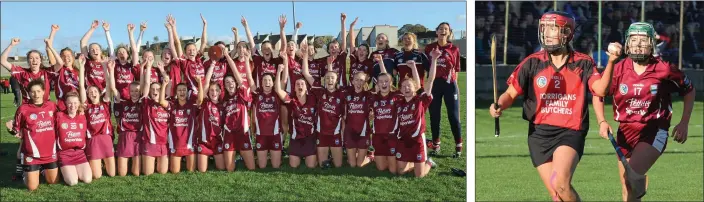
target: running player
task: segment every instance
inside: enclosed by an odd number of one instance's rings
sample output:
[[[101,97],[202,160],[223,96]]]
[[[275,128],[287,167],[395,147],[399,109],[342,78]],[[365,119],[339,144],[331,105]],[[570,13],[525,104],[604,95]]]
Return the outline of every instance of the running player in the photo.
[[[378,170],[383,171],[388,170],[393,174],[397,173],[396,159],[395,155],[397,142],[396,132],[398,127],[396,120],[397,116],[396,104],[403,98],[399,92],[392,89],[392,76],[387,73],[383,62],[379,63],[381,72],[378,77],[375,90],[377,93],[372,96],[371,100],[374,104],[374,109],[372,112],[374,120],[372,130],[372,146],[374,149],[374,161]],[[383,60],[383,56],[375,53],[374,58],[375,62],[379,62]]]
[[[529,121],[528,144],[533,164],[537,169],[547,189],[553,200],[574,201],[579,200],[579,196],[571,185],[572,175],[583,153],[585,139],[588,129],[587,92],[597,96],[605,96],[610,81],[613,64],[608,64],[602,77],[597,71],[595,63],[589,56],[575,51],[570,47],[569,43],[574,36],[575,20],[571,15],[564,12],[546,12],[539,21],[539,36],[543,50],[527,57],[516,68],[507,81],[508,89],[498,100],[498,110],[493,103],[489,113],[494,117],[500,116],[502,111],[510,107],[515,99],[520,95],[525,93],[523,118]],[[613,54],[609,57],[619,57]]]
[[[204,67],[202,60],[204,51],[207,45],[206,41],[207,33],[206,34],[207,26],[207,21],[201,16],[203,24],[203,31],[201,41],[203,42],[198,50],[194,42],[186,45],[185,50],[185,55],[182,57],[176,57],[173,61],[178,68],[184,75],[184,79],[187,83],[189,87],[189,96],[197,96],[198,92],[196,77],[203,79],[205,79],[206,70]],[[174,35],[174,37],[169,39],[169,45],[172,56],[179,55],[174,44],[174,41],[179,41],[176,34],[176,24],[174,18],[170,16],[168,26],[166,26],[169,35]],[[205,80],[200,82],[206,82]]]
[[[164,174],[168,171],[169,163],[168,165],[167,136],[167,131],[169,126],[170,110],[170,104],[166,100],[165,95],[166,87],[169,82],[169,77],[165,78],[161,84],[151,82],[152,65],[154,60],[153,56],[147,58],[144,71],[146,75],[143,76],[144,82],[144,88],[141,89],[143,98],[141,106],[142,120],[144,124],[144,132],[140,144],[141,148],[142,166],[143,173],[150,176],[155,171],[154,165],[156,159],[157,173]],[[158,62],[157,66],[163,73],[163,63]]]
[[[195,77],[194,79],[198,84],[198,99],[196,104],[199,108],[200,112],[196,120],[196,131],[199,135],[196,140],[197,144],[196,146],[198,151],[197,156],[197,169],[201,172],[206,172],[208,165],[208,157],[212,155],[215,161],[216,169],[221,170],[225,169],[222,144],[223,140],[221,135],[223,131],[222,126],[223,125],[222,114],[223,110],[219,99],[221,91],[216,82],[210,82],[203,86],[203,81],[209,81],[216,63],[211,63],[205,78]],[[207,89],[207,98],[205,98],[205,89]]]
[[[9,122],[11,127],[8,127],[10,134],[14,134],[16,138],[21,138],[20,156],[24,171],[24,180],[25,184],[30,191],[36,190],[39,185],[40,170],[43,170],[45,178],[48,184],[54,184],[58,182],[58,175],[56,151],[56,136],[54,116],[54,112],[56,112],[56,105],[52,102],[44,99],[45,87],[45,82],[41,79],[30,81],[27,86],[30,98],[29,102],[20,106],[16,111],[14,121]]]
[[[615,64],[613,80],[609,89],[608,95],[613,97],[613,103],[614,119],[619,122],[617,133],[617,142],[631,167],[637,173],[643,175],[648,171],[662,154],[667,146],[668,132],[670,127],[672,115],[672,102],[671,93],[677,92],[680,96],[684,96],[684,107],[681,121],[675,127],[672,133],[676,142],[683,143],[687,140],[688,126],[693,107],[695,91],[691,82],[683,72],[676,68],[671,68],[669,64],[658,57],[654,57],[656,32],[652,25],[641,22],[637,22],[630,25],[626,32],[625,52],[629,57]],[[603,102],[595,102],[594,105],[600,129],[600,135],[608,140],[607,135],[611,128],[604,118]],[[622,196],[624,201],[640,201],[636,196],[630,195],[626,185],[623,165],[619,163],[619,176],[621,176]]]
[[[235,69],[235,63],[228,54],[224,54],[227,61],[231,65],[233,76],[229,75],[225,77],[225,98],[222,103],[224,115],[223,121],[224,125],[223,141],[224,145],[224,161],[228,171],[235,171],[235,151],[239,151],[240,155],[244,160],[247,169],[254,170],[255,166],[253,149],[254,145],[252,143],[249,132],[250,128],[250,120],[248,107],[252,100],[250,88],[245,84],[246,80],[243,80],[239,70]],[[250,62],[245,62],[245,79],[252,80],[250,66]],[[244,61],[249,61],[251,52],[239,50]],[[211,48],[221,48],[225,51],[224,45]]]
[[[66,111],[61,111],[56,114],[55,124],[56,128],[58,153],[58,161],[60,168],[61,174],[65,183],[70,186],[76,185],[80,179],[83,183],[91,183],[93,177],[91,169],[85,154],[87,125],[85,116],[80,105],[78,92],[70,92],[65,95]]]

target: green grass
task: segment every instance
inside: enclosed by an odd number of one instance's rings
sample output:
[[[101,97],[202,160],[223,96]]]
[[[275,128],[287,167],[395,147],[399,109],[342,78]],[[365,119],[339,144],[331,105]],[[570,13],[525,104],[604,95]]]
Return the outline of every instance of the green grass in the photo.
[[[296,169],[288,167],[288,162],[285,158],[281,169],[260,169],[253,171],[247,171],[243,164],[238,164],[236,171],[231,173],[211,170],[206,173],[155,174],[150,176],[104,177],[89,184],[80,183],[76,186],[70,187],[63,184],[48,185],[43,182],[35,192],[31,193],[20,183],[10,182],[11,175],[14,171],[16,153],[18,140],[2,129],[1,133],[0,150],[8,152],[7,156],[0,156],[0,201],[28,201],[49,200],[72,201],[96,200],[159,201],[163,200],[178,201],[247,200],[279,201],[284,200],[360,200],[364,201],[377,200],[385,201],[420,200],[466,201],[466,178],[453,176],[449,168],[459,168],[466,169],[466,158],[454,159],[450,157],[452,149],[445,149],[442,154],[434,159],[440,167],[432,170],[426,178],[416,179],[410,175],[400,176],[393,176],[385,172],[377,171],[373,163],[364,168],[354,168],[345,167],[337,169],[323,170],[319,168],[309,169],[303,165]],[[16,109],[12,104],[12,94],[0,94],[1,123],[3,124],[14,115]],[[447,144],[453,141],[445,113],[443,112],[441,140]],[[465,100],[461,98],[463,130],[466,126],[466,111]],[[462,82],[460,93],[464,96],[466,84]],[[461,72],[459,81],[465,81],[466,74]]]
[[[494,120],[488,115],[488,103],[477,103],[476,108],[476,201],[518,201],[533,200],[548,201],[550,198],[536,170],[532,165],[527,146],[527,122],[522,119],[521,101],[516,101],[516,105],[504,112],[501,121],[501,137],[494,138]],[[649,201],[699,201],[703,200],[702,190],[703,170],[702,139],[704,106],[703,102],[697,101],[689,124],[688,141],[684,144],[676,143],[670,138],[665,152],[648,172],[649,180],[648,194],[643,199]],[[589,108],[591,129],[586,140],[584,154],[576,169],[572,183],[583,200],[592,201],[621,201],[621,186],[618,177],[618,163],[615,152],[609,141],[598,136],[598,128],[594,127],[596,120],[590,104]],[[671,130],[680,121],[683,105],[682,101],[676,101],[673,105],[674,112]],[[614,129],[618,126],[613,120],[612,105],[606,105],[606,117]]]

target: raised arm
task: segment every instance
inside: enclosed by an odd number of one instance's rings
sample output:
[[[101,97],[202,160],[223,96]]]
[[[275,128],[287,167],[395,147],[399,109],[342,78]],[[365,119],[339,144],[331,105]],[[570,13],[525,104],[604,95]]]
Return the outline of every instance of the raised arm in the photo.
[[[51,49],[50,51],[48,46],[46,49],[46,50],[49,62],[52,66],[56,64],[57,63],[56,59],[58,58],[56,57],[55,57],[53,53],[51,53]],[[59,26],[55,24],[53,25],[52,25],[50,34],[48,40],[52,42],[54,42],[53,41],[56,31],[58,31],[59,27]]]
[[[308,56],[309,58],[308,51],[308,46],[307,42],[304,41],[301,45],[301,49],[302,63],[302,74],[303,76],[310,85],[313,85],[315,81],[311,74],[310,75]],[[285,51],[281,51],[283,55],[284,53],[285,55]]]
[[[136,46],[137,50],[137,55],[141,50],[141,44],[143,37],[144,32],[147,28],[147,22],[145,21],[140,24],[140,31],[137,42]]]
[[[350,53],[354,53],[355,51],[355,40],[356,40],[354,28],[358,20],[358,17],[356,17],[354,21],[350,24],[349,36],[350,40],[349,47],[350,45]]]
[[[55,64],[52,64],[54,68],[54,71],[59,71],[60,69],[64,64],[63,60],[59,58],[61,57],[60,56],[53,47],[53,41],[50,39],[45,39],[47,54],[53,56],[55,59]]]
[[[436,77],[437,61],[438,59],[441,55],[442,54],[439,49],[435,48],[431,53],[431,62],[430,69],[428,73],[428,77],[425,81],[424,87],[425,93],[429,94],[428,95],[432,94],[432,90],[435,77]],[[417,71],[416,68],[411,68],[415,71]]]
[[[284,70],[281,76],[281,80],[277,79],[281,84],[282,86],[286,85],[287,82],[289,78],[289,62],[287,54],[284,54],[284,56],[286,57],[282,58],[282,63],[284,66]]]
[[[341,34],[340,34],[342,38],[340,44],[340,52],[347,51],[346,48],[347,47],[346,45],[347,41],[346,40],[347,36],[345,24],[346,18],[347,17],[345,13],[341,13]]]
[[[621,51],[621,47],[622,47],[619,43],[615,42],[609,44],[609,50],[614,49],[614,52],[610,51],[606,52],[609,56],[606,68],[602,73],[601,78],[593,82],[591,87],[595,95],[601,97],[605,97],[608,91],[611,81],[614,65],[615,61],[620,57]]]
[[[251,31],[249,28],[248,23],[245,17],[243,15],[241,18],[241,22],[245,29],[246,36],[251,48],[250,49],[254,56],[255,51],[256,53],[255,43],[252,36]]]
[[[144,67],[141,80],[142,80],[141,83],[142,97],[147,97],[149,94],[150,87],[149,87],[151,84],[151,70],[153,62],[153,60],[154,59],[150,58],[148,60],[147,58],[146,64]]]
[[[204,18],[202,14],[200,14],[203,25],[202,33],[201,44],[199,51],[200,54],[204,54],[205,49],[207,45],[207,22],[205,18]],[[206,81],[208,81],[207,79]]]
[[[81,54],[79,57],[78,61],[79,67],[78,66],[79,72],[79,84],[78,88],[80,97],[80,102],[82,103],[86,103],[87,98],[86,94],[85,83],[86,76],[85,78],[85,64],[86,60],[85,58],[85,54]]]
[[[386,73],[384,74],[389,74],[386,69],[385,65],[383,61],[383,56],[380,54],[373,54],[374,60],[374,61],[378,63],[380,68],[380,74]]]
[[[231,28],[233,33],[234,44],[236,44],[240,41],[238,33],[238,28],[234,27]],[[249,46],[252,47],[254,46]]]
[[[112,92],[112,97],[116,102],[120,102],[122,101],[115,84],[115,79],[114,70],[116,61],[111,59],[108,63],[107,68],[108,66],[109,76],[105,77],[107,78],[105,79],[109,81],[109,88]]]
[[[202,103],[204,99],[204,90],[205,92],[203,85],[203,80],[202,76],[195,76],[198,87],[197,101],[197,105],[200,106]]]
[[[110,33],[110,25],[108,22],[104,21],[102,23],[103,30],[104,29],[107,41],[109,56],[110,58],[115,57],[113,42]]]
[[[208,68],[207,72],[206,73],[204,82],[205,82],[204,86],[205,90],[209,89],[210,85],[210,83],[213,73],[213,71],[216,65],[216,62],[211,62],[211,64]]]
[[[103,68],[104,73],[105,77],[104,81],[105,85],[105,93],[102,98],[102,101],[108,103],[110,102],[113,95],[113,91],[109,89],[113,89],[112,83],[110,78],[114,77],[113,73],[115,72],[110,70],[109,65],[109,63],[113,62],[114,63],[115,58],[111,58],[107,59],[104,58],[104,60],[102,63],[103,67],[107,67],[109,68]],[[114,70],[114,66],[113,69]]]
[[[297,43],[298,41],[298,35],[299,31],[302,26],[302,23],[301,22],[297,22],[295,27],[294,32],[292,36],[292,39],[291,40]]]
[[[254,85],[254,80],[252,75],[252,71],[251,62],[252,61],[251,56],[252,56],[251,53],[244,53],[245,55],[246,60],[245,63],[245,68],[246,76],[248,84],[253,85]],[[239,87],[242,83],[240,82],[238,84]],[[251,91],[251,88],[248,89]]]
[[[280,82],[275,82],[274,90],[281,100],[285,100],[287,93],[283,90],[282,89],[282,83]],[[276,78],[277,81],[281,79],[281,76],[282,72],[287,71],[284,69],[288,68],[286,66],[282,64],[283,65],[279,65],[277,69]]]
[[[178,36],[175,19],[170,13],[167,17],[167,21],[168,23],[171,27],[173,31],[173,38],[175,42],[175,48],[177,52],[177,54],[172,54],[172,57],[176,58],[180,58],[183,54],[183,50],[181,44],[181,42]]]
[[[280,32],[280,38],[281,42],[279,46],[279,50],[286,50],[287,45],[287,41],[284,28],[287,21],[286,17],[285,15],[281,15],[279,18]]]
[[[134,33],[135,25],[133,24],[128,24],[127,27],[129,40],[132,54],[132,61],[131,61],[133,65],[139,64],[139,51],[137,47],[137,44],[135,43],[133,33]]]
[[[172,60],[175,60],[180,59],[180,55],[178,55],[178,51],[176,47],[175,48],[174,40],[178,40],[173,34],[175,31],[170,23],[165,23],[165,26],[167,30],[169,36],[168,37],[168,41],[170,49],[171,54],[172,56]]]
[[[168,101],[166,101],[166,89],[170,82],[170,79],[167,74],[163,78],[163,79],[160,91],[159,102],[161,106],[165,108],[169,105]],[[163,70],[164,65],[160,60],[157,64],[157,68],[158,67]]]
[[[421,87],[421,83],[422,84],[417,70],[416,68],[416,64],[414,60],[408,60],[406,63],[407,66],[411,69],[412,77],[415,86]]]
[[[20,39],[18,38],[12,38],[11,41],[10,45],[3,51],[1,56],[0,57],[0,63],[4,68],[8,70],[8,72],[12,72],[12,65],[8,60],[9,52],[11,52],[12,48],[20,43]]]
[[[84,35],[80,41],[80,45],[81,53],[84,54],[88,55],[88,43],[90,38],[95,30],[99,25],[99,21],[98,20],[94,20],[91,25],[91,27]]]
[[[241,86],[243,82],[241,78],[241,76],[239,72],[236,68],[235,62],[229,54],[223,54],[223,55],[226,59],[228,63],[228,65],[230,69],[233,73],[234,78],[237,85],[237,86]],[[219,45],[216,47],[210,47],[213,48],[220,48],[224,51],[225,50],[224,45]],[[249,66],[248,63],[249,64],[248,60],[246,61],[245,62],[247,66]],[[243,53],[245,56],[249,53]],[[213,64],[216,62],[212,62]]]

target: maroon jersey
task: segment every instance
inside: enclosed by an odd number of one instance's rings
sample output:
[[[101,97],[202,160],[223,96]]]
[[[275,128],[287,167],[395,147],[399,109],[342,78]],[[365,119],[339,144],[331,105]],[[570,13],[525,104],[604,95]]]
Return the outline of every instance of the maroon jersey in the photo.
[[[11,70],[11,76],[16,78],[21,87],[23,102],[28,104],[30,100],[29,90],[31,90],[27,88],[30,81],[38,79],[44,79],[44,92],[45,90],[44,99],[46,101],[50,100],[49,99],[52,79],[53,81],[56,77],[56,73],[40,68],[40,69],[36,74],[32,73],[30,69],[25,69],[20,66],[12,65]]]
[[[142,112],[141,107],[143,98],[134,103],[130,98],[114,104],[114,110],[116,121],[118,125],[118,131],[123,132],[135,132],[143,130],[143,124],[141,116]]]
[[[250,86],[248,78],[247,80],[246,69],[246,65],[245,61],[243,61],[235,60],[235,68],[238,72],[243,82],[243,85],[247,87],[248,89]],[[250,62],[250,68],[254,67],[253,66],[252,61],[248,61]],[[227,74],[230,75],[235,75],[231,72]],[[229,69],[228,67],[228,71],[233,71]]]
[[[457,81],[457,73],[460,72],[460,52],[458,47],[451,43],[449,43],[445,46],[439,46],[437,42],[425,46],[425,53],[430,59],[431,57],[430,53],[434,48],[438,48],[441,52],[441,56],[437,59],[436,68],[436,79],[441,79],[453,82]],[[455,74],[449,76],[450,70],[454,69]]]
[[[362,61],[358,61],[360,60],[355,56],[353,54],[350,58],[351,62],[350,69],[349,81],[347,84],[348,86],[352,86],[352,81],[354,77],[353,76],[360,72],[362,72],[366,73],[368,78],[372,77],[373,75],[373,70],[374,62],[372,59],[368,59],[368,58]]]
[[[171,148],[188,148],[192,149],[193,142],[194,138],[195,122],[198,112],[198,108],[193,101],[195,99],[191,99],[186,101],[185,105],[180,105],[178,100],[173,100],[170,102],[171,112],[170,122],[168,136],[169,134],[168,141]]]
[[[162,77],[161,73],[157,68],[153,67],[151,69],[151,74],[149,80],[152,83],[160,83],[162,81]]]
[[[317,111],[317,117],[316,132],[322,135],[337,135],[341,133],[342,116],[344,111],[345,101],[345,91],[340,89],[335,90],[334,92],[330,92],[329,90],[321,88],[313,87],[310,92],[315,95],[318,100]]]
[[[426,130],[426,124],[425,113],[433,98],[431,95],[424,92],[414,97],[408,102],[404,97],[397,104],[396,110],[398,125],[398,136],[400,140],[412,140],[418,143],[422,143],[425,141],[422,137]]]
[[[372,94],[368,91],[355,92],[353,87],[349,87],[346,92],[345,112],[346,116],[346,123],[345,125],[346,129],[356,134],[361,132],[361,136],[365,136],[369,132],[370,128],[369,124],[369,114],[370,110],[371,98]]]
[[[591,88],[592,84],[601,77],[591,57],[581,53],[571,51],[565,64],[562,68],[558,69],[550,62],[548,52],[540,51],[529,56],[520,63],[508,79],[507,84],[516,89],[519,94],[525,94],[523,109],[523,118],[534,124],[537,132],[553,134],[565,129],[583,132],[588,131],[588,126],[587,95],[588,91],[594,92]]]
[[[291,139],[300,139],[314,135],[313,134],[314,126],[315,122],[316,110],[317,101],[315,97],[312,93],[308,93],[305,104],[300,103],[297,98],[291,99],[292,94],[289,94],[284,101],[288,109],[289,113],[289,131],[291,131]]]
[[[204,67],[201,59],[202,55],[197,55],[194,60],[190,60],[183,58],[176,58],[173,62],[184,75],[183,79],[184,79],[188,86],[190,92],[192,96],[197,96],[198,90],[198,84],[196,80],[197,75],[202,77],[201,81],[205,84],[205,74],[208,67]]]
[[[332,64],[332,71],[336,73],[337,73],[338,79],[338,83],[337,81],[338,86],[344,86],[348,83],[346,62],[347,58],[347,52],[342,52],[341,54],[336,57],[334,62]],[[330,57],[329,55],[327,56],[319,59],[324,63],[322,71],[324,76],[326,73],[328,68],[324,65],[327,65],[327,58]]]
[[[268,73],[273,74],[275,78],[277,68],[278,68],[277,64],[282,64],[281,58],[271,58],[267,61],[264,57],[259,54],[259,51],[256,51],[254,55],[252,56],[253,62],[253,76],[256,82],[255,82],[258,88],[260,85],[261,80],[264,74]]]
[[[300,58],[296,57],[295,59],[290,57],[288,57],[288,67],[289,73],[285,91],[286,91],[295,97],[295,81],[299,79],[303,78],[302,73],[301,63],[300,62]]]
[[[86,118],[83,114],[76,114],[73,118],[62,112],[57,112],[56,118],[57,142],[58,149],[61,151],[71,149],[84,149],[86,145],[86,133],[87,129]]]
[[[85,108],[89,111],[86,115],[88,123],[87,132],[87,137],[92,138],[93,136],[104,135],[108,135],[112,136],[112,124],[110,118],[110,104],[102,102],[98,104],[87,104]]]
[[[219,105],[214,103],[208,98],[204,98],[199,110],[199,115],[197,118],[196,130],[198,134],[202,134],[198,138],[199,143],[213,142],[216,138],[221,139],[222,129],[223,120],[221,115],[222,109]]]
[[[16,110],[13,128],[14,130],[21,134],[22,142],[21,152],[25,159],[23,159],[28,165],[39,164],[43,162],[33,161],[33,159],[44,160],[55,159],[56,149],[56,136],[54,114],[57,109],[56,105],[50,101],[48,101],[39,106],[32,104],[23,104]]]
[[[415,61],[416,69],[418,73],[420,80],[422,86],[424,84],[425,74],[426,71],[429,71],[430,66],[430,62],[426,54],[416,49],[409,51],[401,51],[397,52],[395,56],[396,66],[396,70],[399,76],[399,86],[404,80],[409,79],[413,79],[412,73],[412,69],[406,65],[406,62],[411,60]]]
[[[177,90],[176,86],[181,83],[184,82],[182,78],[182,73],[178,66],[177,66],[175,62],[171,61],[167,66],[166,70],[168,73],[171,81],[169,85],[169,89],[167,89],[171,94],[169,95],[175,96]]]
[[[106,88],[105,73],[105,69],[103,68],[107,68],[101,62],[94,60],[89,60],[85,63],[84,67],[86,79],[86,85],[89,86],[96,86],[99,90],[100,92],[104,92],[105,86]]]
[[[322,80],[321,80],[324,76],[322,73],[325,68],[326,70],[326,62],[324,58],[320,58],[318,59],[309,60],[308,63],[308,67],[310,75],[312,76],[314,80],[313,87],[322,87]]]
[[[247,87],[241,86],[235,89],[235,95],[231,96],[226,96],[225,100],[221,103],[225,113],[224,118],[224,129],[228,131],[241,131],[248,132],[250,127],[249,120],[249,112],[248,107],[252,100],[252,96]]]
[[[162,107],[160,103],[150,98],[144,98],[142,101],[142,119],[145,125],[143,140],[147,141],[151,144],[165,145],[167,140],[167,132],[168,132],[170,113],[169,115],[170,106]]]
[[[130,99],[130,87],[131,83],[135,81],[140,82],[140,77],[141,69],[139,65],[140,64],[134,65],[130,63],[120,64],[120,62],[116,62],[114,72],[115,86],[119,93],[122,100],[126,100]]]
[[[231,75],[230,68],[228,63],[225,58],[221,58],[223,59],[217,61],[209,60],[205,61],[203,65],[206,69],[210,67],[213,62],[215,62],[215,68],[214,66],[213,71],[210,82],[215,82],[219,85],[220,89],[224,89],[224,79],[226,75]]]
[[[371,102],[373,102],[373,114],[374,112],[373,133],[376,134],[391,134],[396,131],[398,126],[396,120],[397,116],[396,115],[396,105],[400,102],[402,98],[400,93],[395,92],[391,92],[386,96],[384,96],[379,93],[371,96]]]
[[[614,120],[621,122],[634,122],[647,123],[652,121],[656,121],[669,127],[672,111],[671,104],[672,102],[671,93],[678,92],[682,97],[693,90],[691,82],[682,71],[676,68],[671,68],[669,64],[663,61],[659,58],[652,60],[647,66],[645,71],[639,75],[635,72],[632,59],[627,58],[617,63],[614,68],[613,79],[610,87],[609,94],[613,96],[613,102]]]
[[[280,134],[281,129],[280,122],[279,113],[281,105],[281,101],[274,92],[270,92],[269,94],[265,94],[262,90],[259,90],[257,94],[253,95],[257,98],[253,100],[254,119],[256,130],[256,135],[264,135],[268,136]]]
[[[64,66],[57,72],[54,84],[55,84],[54,88],[56,99],[63,99],[65,94],[69,92],[77,92],[79,83],[78,77],[79,73],[77,69]]]

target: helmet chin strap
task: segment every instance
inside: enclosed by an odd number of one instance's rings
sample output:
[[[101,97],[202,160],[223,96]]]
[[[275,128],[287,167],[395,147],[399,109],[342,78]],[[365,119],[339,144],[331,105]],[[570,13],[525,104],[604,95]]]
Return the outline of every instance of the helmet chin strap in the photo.
[[[628,54],[628,57],[632,59],[633,61],[638,62],[643,62],[649,59],[650,57],[650,55],[646,54]]]
[[[553,54],[558,52],[565,46],[563,45],[543,45],[543,47],[548,53]]]

